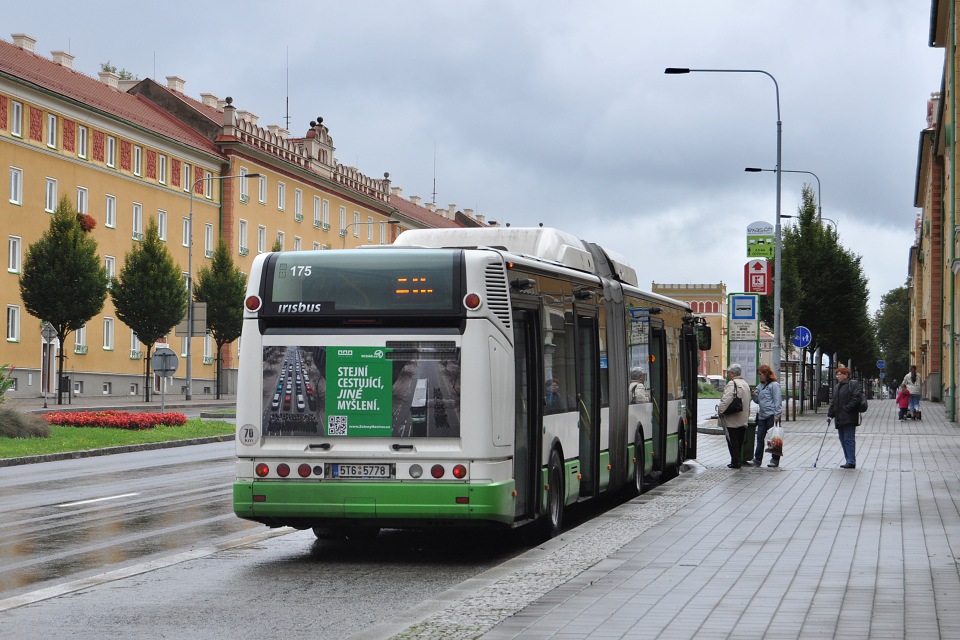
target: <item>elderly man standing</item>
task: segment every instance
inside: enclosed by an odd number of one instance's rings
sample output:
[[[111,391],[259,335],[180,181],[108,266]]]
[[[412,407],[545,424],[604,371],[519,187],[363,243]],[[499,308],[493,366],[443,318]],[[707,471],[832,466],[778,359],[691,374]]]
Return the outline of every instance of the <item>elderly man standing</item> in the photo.
[[[735,363],[730,365],[727,371],[728,380],[718,407],[718,418],[725,431],[731,458],[731,462],[727,467],[735,469],[741,468],[741,452],[743,447],[749,416],[751,394],[749,385],[742,377],[742,366]],[[740,406],[738,411],[735,398],[739,399]]]

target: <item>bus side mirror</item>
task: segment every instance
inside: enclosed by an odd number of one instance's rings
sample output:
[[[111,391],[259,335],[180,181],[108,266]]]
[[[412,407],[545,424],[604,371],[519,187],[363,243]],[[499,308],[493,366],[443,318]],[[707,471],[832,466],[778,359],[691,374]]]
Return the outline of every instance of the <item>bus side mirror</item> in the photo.
[[[711,349],[712,334],[710,326],[703,324],[698,324],[696,327],[696,332],[698,345],[698,349],[702,351],[706,351]]]

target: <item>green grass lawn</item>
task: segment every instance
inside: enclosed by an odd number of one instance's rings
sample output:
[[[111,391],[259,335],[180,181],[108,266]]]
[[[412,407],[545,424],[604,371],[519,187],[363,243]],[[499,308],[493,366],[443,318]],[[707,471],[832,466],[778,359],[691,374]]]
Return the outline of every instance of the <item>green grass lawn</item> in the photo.
[[[36,455],[77,451],[127,445],[170,441],[233,434],[235,430],[235,425],[225,421],[194,418],[189,420],[185,425],[172,427],[161,426],[150,430],[136,431],[105,428],[51,426],[49,438],[18,438],[0,437],[0,459]]]

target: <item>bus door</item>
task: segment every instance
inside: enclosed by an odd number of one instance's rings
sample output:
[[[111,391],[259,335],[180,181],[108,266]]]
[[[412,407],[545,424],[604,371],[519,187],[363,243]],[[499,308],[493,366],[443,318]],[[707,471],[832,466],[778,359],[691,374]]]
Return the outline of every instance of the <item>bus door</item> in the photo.
[[[663,320],[651,316],[650,321],[649,360],[650,386],[650,397],[653,404],[652,411],[652,448],[653,458],[651,470],[656,477],[665,471],[666,459],[667,407],[667,375],[666,340]]]
[[[515,507],[515,516],[518,521],[533,518],[537,513],[537,501],[540,495],[538,477],[540,466],[539,453],[541,449],[541,422],[544,404],[542,361],[537,352],[540,341],[540,312],[534,309],[514,309],[514,344],[516,389],[515,394],[514,476],[516,494]]]
[[[576,312],[577,351],[577,399],[579,435],[579,457],[581,473],[580,497],[597,496],[599,484],[599,386],[598,381],[599,369],[598,322],[595,310],[578,308]]]
[[[699,353],[697,335],[692,329],[685,326],[681,348],[681,378],[686,407],[685,433],[680,434],[679,446],[682,459],[695,459],[697,454],[696,437],[697,432],[696,427],[698,419],[697,412],[698,389],[697,384],[697,367],[699,363]]]

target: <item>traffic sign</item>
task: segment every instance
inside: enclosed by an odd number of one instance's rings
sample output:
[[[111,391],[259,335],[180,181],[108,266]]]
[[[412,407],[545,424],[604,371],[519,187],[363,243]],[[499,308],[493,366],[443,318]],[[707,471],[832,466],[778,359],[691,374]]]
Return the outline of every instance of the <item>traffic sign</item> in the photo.
[[[58,334],[56,329],[48,322],[44,321],[42,324],[42,329],[41,331],[44,341],[49,342],[56,338]]]
[[[162,377],[168,377],[176,371],[179,363],[176,353],[168,347],[158,347],[151,358],[151,367],[156,374]]]
[[[878,369],[884,369],[885,367],[885,361],[881,359],[877,361],[876,365]]]
[[[812,333],[807,327],[799,326],[794,329],[792,340],[792,344],[798,348],[804,348],[810,345],[812,341]]]
[[[746,292],[765,296],[770,295],[771,289],[771,275],[768,261],[764,259],[755,259],[746,263],[744,267],[744,288]]]
[[[773,225],[767,222],[761,221],[757,221],[747,225],[747,257],[752,258],[766,257],[771,258],[775,256],[775,229]]]

